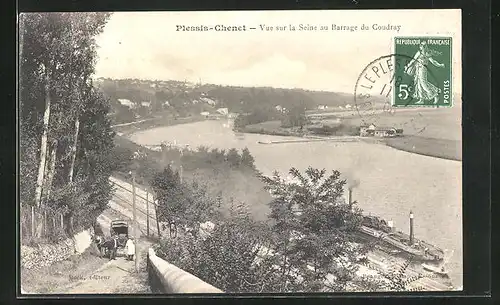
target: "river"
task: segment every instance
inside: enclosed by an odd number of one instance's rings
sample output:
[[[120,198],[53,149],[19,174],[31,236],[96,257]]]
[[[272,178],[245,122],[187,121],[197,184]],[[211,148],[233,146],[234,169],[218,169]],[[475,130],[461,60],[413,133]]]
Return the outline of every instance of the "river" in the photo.
[[[260,141],[273,141],[293,138],[267,135],[247,134],[242,137],[237,137],[224,121],[203,121],[201,122],[155,128],[134,133],[130,136],[132,140],[141,145],[159,144],[163,141],[175,141],[180,144],[188,144],[193,148],[201,145],[226,149],[248,147],[255,160],[256,167],[265,174],[270,174],[275,170],[285,174],[292,166],[304,171],[309,166],[330,170],[337,169],[347,178],[359,180],[359,186],[353,190],[353,198],[365,212],[388,220],[392,219],[396,227],[403,231],[409,231],[409,211],[413,211],[416,238],[430,242],[453,253],[446,267],[455,286],[462,286],[462,189],[461,185],[462,169],[462,162],[419,155],[397,150],[381,144],[370,144],[361,142],[347,143],[320,142],[275,144],[268,145],[256,143]]]

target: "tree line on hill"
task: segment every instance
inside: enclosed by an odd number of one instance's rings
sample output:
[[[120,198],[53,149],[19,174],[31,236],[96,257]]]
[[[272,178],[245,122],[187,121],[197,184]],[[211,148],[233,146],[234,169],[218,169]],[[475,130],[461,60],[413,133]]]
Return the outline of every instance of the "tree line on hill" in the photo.
[[[126,79],[126,80],[101,79],[99,83],[100,90],[112,101],[112,106],[120,123],[133,119],[131,113],[138,112],[141,106],[134,110],[119,104],[118,99],[126,99],[138,104],[143,101],[151,102],[151,111],[155,113],[166,111],[179,116],[196,115],[204,111],[213,111],[217,108],[228,108],[229,112],[244,114],[255,113],[255,117],[250,120],[251,124],[259,123],[263,118],[274,119],[283,112],[275,107],[291,110],[299,104],[305,109],[314,109],[319,105],[342,106],[351,101],[349,95],[341,93],[311,91],[300,89],[287,89],[264,87],[239,87],[204,84],[189,84],[185,82]],[[215,104],[211,105],[199,100],[204,97],[211,99]]]
[[[19,100],[20,134],[20,200],[21,230],[23,241],[32,238],[57,238],[64,234],[72,234],[76,231],[87,227],[106,207],[111,195],[111,187],[108,181],[113,165],[112,155],[114,134],[108,117],[109,101],[92,85],[97,46],[94,38],[101,33],[110,13],[26,13],[20,15]]]

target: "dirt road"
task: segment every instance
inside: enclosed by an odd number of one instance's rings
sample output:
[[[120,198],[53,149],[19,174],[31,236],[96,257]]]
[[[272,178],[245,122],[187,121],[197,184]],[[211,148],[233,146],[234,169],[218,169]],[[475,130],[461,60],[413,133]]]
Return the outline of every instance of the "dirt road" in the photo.
[[[151,293],[147,277],[146,266],[147,251],[151,243],[146,237],[146,220],[145,213],[137,212],[139,231],[135,238],[138,239],[137,248],[139,252],[138,258],[139,262],[139,272],[135,272],[135,265],[133,261],[127,261],[122,256],[112,261],[98,256],[95,246],[91,246],[83,255],[75,255],[65,260],[37,270],[26,270],[22,272],[22,282],[23,290],[28,294],[110,294]],[[114,195],[109,208],[97,218],[105,235],[110,235],[110,221],[117,219],[125,219],[130,221],[130,234],[133,234],[132,223],[132,194],[123,189]],[[154,220],[154,209],[151,209],[150,227],[152,232],[156,233],[156,224]],[[137,204],[138,208],[145,211],[147,207],[144,200],[138,199]],[[131,185],[125,182],[117,181],[127,189],[131,189]],[[138,194],[145,195],[143,191],[138,188]]]
[[[151,293],[148,282],[146,266],[146,256],[147,250],[152,243],[141,239],[137,245],[139,252],[139,265],[138,272],[135,271],[135,266],[134,261],[128,261],[123,257],[119,257],[115,260],[111,260],[105,263],[95,272],[71,279],[75,282],[65,288],[59,293],[78,294],[126,294]]]
[[[138,258],[139,265],[137,273],[135,270],[135,265],[134,261],[128,261],[123,257],[119,257],[115,260],[108,261],[95,271],[89,274],[85,274],[79,277],[74,277],[72,284],[64,288],[64,291],[59,293],[80,294],[120,294],[151,293],[148,281],[146,266],[147,252],[151,242],[145,238],[147,220],[144,214],[138,211],[137,215],[137,219],[139,231],[135,237],[139,239],[137,247],[139,253]],[[105,235],[109,235],[109,228],[111,220],[120,219],[126,219],[130,221],[130,234],[133,235],[132,212],[132,193],[119,188],[117,189],[110,203],[110,207],[104,213],[99,216],[98,220]],[[137,197],[137,208],[142,210],[145,209],[146,202]],[[131,189],[131,185],[125,182],[113,178],[111,179],[119,183],[127,189]],[[156,223],[152,223],[154,210],[152,208],[150,221],[151,229],[155,228]],[[145,195],[141,189],[137,188],[138,195]]]
[[[147,219],[145,211],[147,210],[145,199],[137,197],[137,219],[139,231],[135,237],[139,239],[137,246],[139,254],[138,256],[139,266],[138,272],[135,271],[135,263],[132,261],[128,261],[123,257],[119,257],[115,260],[109,261],[105,263],[98,269],[94,272],[74,278],[74,283],[64,289],[62,293],[95,294],[101,294],[112,293],[116,294],[145,293],[151,293],[147,276],[146,263],[148,247],[152,244],[145,237],[146,233]],[[132,220],[132,200],[131,185],[115,178],[111,178],[110,180],[120,185],[115,191],[113,198],[110,202],[110,207],[98,219],[105,235],[109,235],[109,226],[111,221],[118,218]],[[156,227],[154,209],[150,203],[150,226],[152,232]],[[136,188],[137,195],[143,197],[147,196],[142,189]],[[132,223],[130,221],[130,234],[133,234]]]

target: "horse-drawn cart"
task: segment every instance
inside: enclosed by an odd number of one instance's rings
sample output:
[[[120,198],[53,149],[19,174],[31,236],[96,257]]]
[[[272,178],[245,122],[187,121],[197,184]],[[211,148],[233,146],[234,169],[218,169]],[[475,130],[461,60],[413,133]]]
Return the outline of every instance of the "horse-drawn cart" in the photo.
[[[128,225],[127,221],[123,220],[112,220],[110,226],[110,236],[105,237],[101,230],[98,234],[96,230],[96,234],[95,241],[97,245],[99,250],[104,257],[110,257],[111,252],[114,250],[115,242],[116,237],[116,256],[125,255],[125,246],[128,239]]]
[[[117,236],[117,256],[120,255],[125,255],[125,246],[128,239],[128,229],[129,227],[127,221],[123,220],[115,220],[111,222],[110,230],[111,236]]]

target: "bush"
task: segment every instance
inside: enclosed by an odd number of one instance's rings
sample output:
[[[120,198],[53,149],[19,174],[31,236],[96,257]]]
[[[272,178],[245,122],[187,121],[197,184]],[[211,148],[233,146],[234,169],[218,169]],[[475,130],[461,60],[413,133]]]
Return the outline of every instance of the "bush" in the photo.
[[[186,234],[176,239],[162,240],[158,249],[158,255],[182,269],[198,277],[204,281],[228,293],[273,292],[279,291],[279,285],[273,272],[271,260],[263,260],[258,257],[259,247],[265,243],[266,237],[262,235],[262,226],[250,219],[245,211],[232,208],[230,217],[216,222],[215,229],[208,235],[197,235]]]

